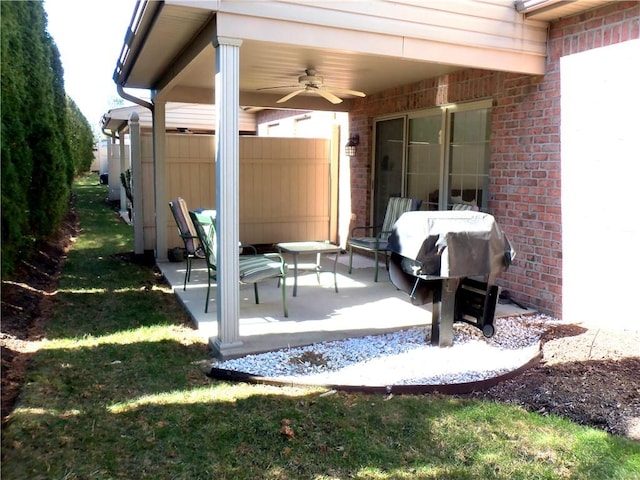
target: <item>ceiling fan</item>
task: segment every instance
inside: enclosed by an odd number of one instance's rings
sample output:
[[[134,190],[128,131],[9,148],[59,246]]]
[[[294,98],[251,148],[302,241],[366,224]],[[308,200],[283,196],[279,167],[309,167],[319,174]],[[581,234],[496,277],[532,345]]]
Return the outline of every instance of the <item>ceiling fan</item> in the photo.
[[[310,92],[318,94],[333,104],[338,104],[344,101],[335,94],[346,94],[361,97],[366,97],[365,93],[353,90],[327,86],[323,84],[323,77],[316,75],[315,69],[306,69],[304,75],[298,77],[298,85],[291,85],[272,87],[265,87],[257,90],[262,90],[282,88],[295,88],[297,89],[276,101],[279,103],[283,103],[304,92]]]

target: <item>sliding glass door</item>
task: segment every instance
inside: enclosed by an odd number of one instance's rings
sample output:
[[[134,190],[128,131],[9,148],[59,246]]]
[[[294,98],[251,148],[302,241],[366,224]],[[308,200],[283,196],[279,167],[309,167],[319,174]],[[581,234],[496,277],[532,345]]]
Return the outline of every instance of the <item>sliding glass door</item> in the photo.
[[[443,210],[455,208],[467,208],[475,210],[487,211],[491,124],[491,100],[470,103],[445,106],[412,113],[397,117],[375,121],[373,204],[373,221],[381,224],[389,196],[406,196],[422,200],[422,210]]]

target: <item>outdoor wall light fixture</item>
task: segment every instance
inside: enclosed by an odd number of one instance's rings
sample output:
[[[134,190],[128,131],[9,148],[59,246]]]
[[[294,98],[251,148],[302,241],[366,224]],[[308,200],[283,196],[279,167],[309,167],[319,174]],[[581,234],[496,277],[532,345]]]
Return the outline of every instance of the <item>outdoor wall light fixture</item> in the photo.
[[[349,140],[345,146],[345,152],[346,156],[352,157],[356,155],[357,149],[358,144],[359,146],[359,135],[355,134],[351,136],[350,135]]]

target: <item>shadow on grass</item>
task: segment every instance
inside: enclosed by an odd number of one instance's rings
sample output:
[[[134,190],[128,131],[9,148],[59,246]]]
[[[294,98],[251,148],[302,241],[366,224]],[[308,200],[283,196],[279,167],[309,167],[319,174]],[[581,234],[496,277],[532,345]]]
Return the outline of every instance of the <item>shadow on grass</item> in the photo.
[[[197,368],[187,360],[198,357],[198,348],[167,341],[40,352],[36,368],[40,377],[29,380],[37,383],[38,392],[29,391],[13,419],[14,426],[3,438],[4,445],[12,446],[3,453],[3,478],[170,478],[524,478],[558,478],[571,473],[571,478],[628,478],[640,461],[640,448],[632,443],[552,417],[543,417],[501,404],[438,396],[383,396],[339,393],[202,381],[191,377]],[[103,363],[112,356],[117,362]]]
[[[189,317],[177,302],[172,292],[156,288],[151,284],[115,291],[62,292],[58,294],[58,304],[65,307],[57,312],[47,332],[47,339],[52,340],[70,338],[82,338],[88,336],[104,336],[146,327],[154,327],[174,325],[181,325],[194,330]]]

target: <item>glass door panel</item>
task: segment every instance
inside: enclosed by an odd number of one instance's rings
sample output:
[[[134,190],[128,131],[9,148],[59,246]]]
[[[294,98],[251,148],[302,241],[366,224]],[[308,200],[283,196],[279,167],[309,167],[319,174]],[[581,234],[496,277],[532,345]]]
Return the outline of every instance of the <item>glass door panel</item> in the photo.
[[[422,210],[438,210],[439,202],[439,195],[441,184],[441,160],[442,156],[441,141],[441,133],[442,117],[439,109],[419,117],[409,117],[407,167],[407,196],[423,200]]]
[[[377,121],[375,125],[375,148],[374,173],[373,224],[380,226],[383,222],[387,205],[390,197],[403,195],[403,162],[405,119],[402,117],[386,120]]]
[[[467,111],[451,111],[449,119],[450,141],[448,151],[448,163],[449,167],[447,208],[451,209],[456,204],[463,204],[470,205],[475,209],[487,211],[487,199],[490,129],[490,108],[481,108]]]

